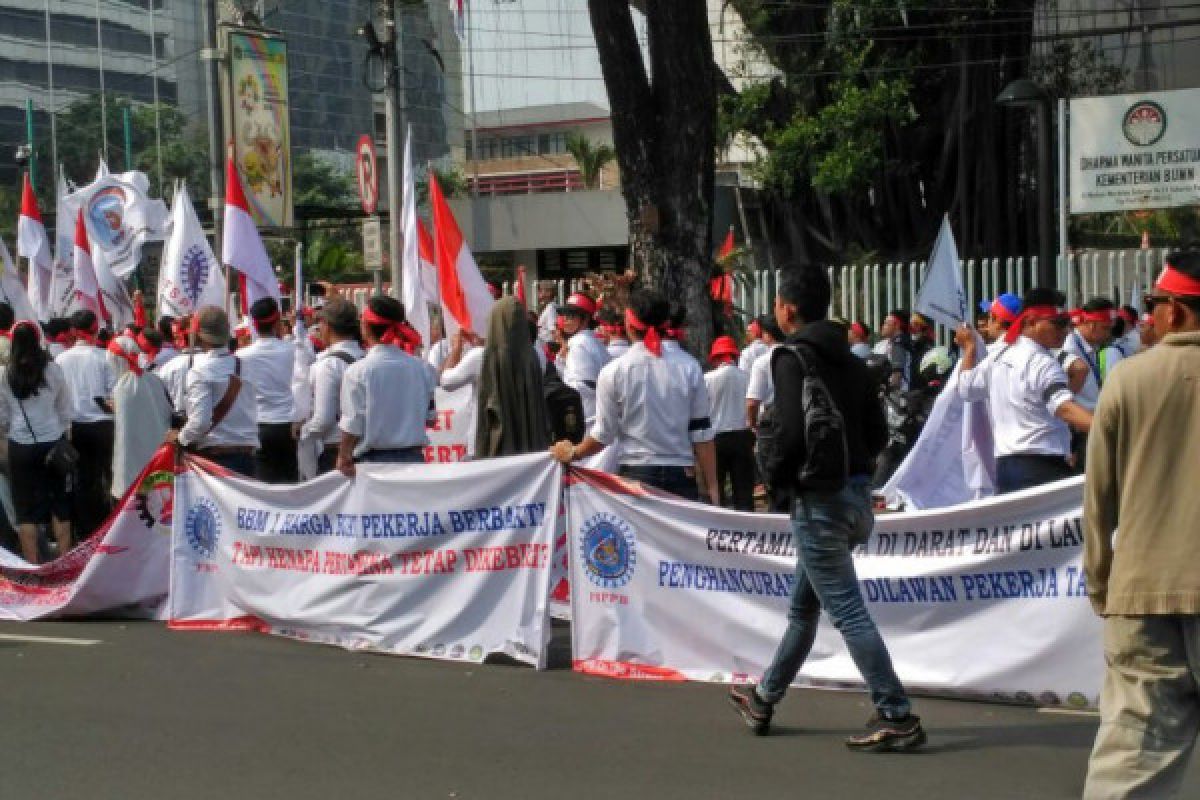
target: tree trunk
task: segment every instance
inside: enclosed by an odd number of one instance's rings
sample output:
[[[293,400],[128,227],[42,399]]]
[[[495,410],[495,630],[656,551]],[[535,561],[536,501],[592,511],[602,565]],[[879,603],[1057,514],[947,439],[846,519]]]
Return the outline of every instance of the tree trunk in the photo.
[[[643,283],[663,291],[668,298],[688,308],[688,347],[695,353],[705,353],[713,332],[713,304],[708,293],[708,281],[713,273],[711,225],[715,159],[716,87],[706,5],[700,0],[645,3],[651,80],[643,63],[628,0],[589,0],[589,10],[612,114],[613,135],[629,223],[631,259]]]

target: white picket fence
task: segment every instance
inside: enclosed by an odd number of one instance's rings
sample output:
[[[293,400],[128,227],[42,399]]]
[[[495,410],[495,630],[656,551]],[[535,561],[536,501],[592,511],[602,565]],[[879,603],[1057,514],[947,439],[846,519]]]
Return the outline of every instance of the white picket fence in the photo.
[[[891,309],[913,309],[927,264],[922,261],[846,265],[825,267],[833,290],[830,314],[851,321],[863,321],[875,332]],[[1162,268],[1168,249],[1147,249],[1080,253],[1057,259],[1057,285],[1066,294],[1069,307],[1076,307],[1092,297],[1106,296],[1119,305],[1130,304],[1133,297],[1150,287]],[[1037,271],[1037,257],[997,257],[960,261],[970,310],[977,309],[980,302],[1008,291],[1020,297],[1032,284]],[[737,272],[734,294],[734,307],[747,317],[771,313],[782,271]],[[561,305],[570,293],[583,287],[582,279],[560,279],[555,281],[557,300]],[[351,299],[362,307],[372,291],[364,288],[351,291]],[[515,292],[515,280],[502,284],[505,295]],[[526,288],[531,301],[537,296],[531,279]]]

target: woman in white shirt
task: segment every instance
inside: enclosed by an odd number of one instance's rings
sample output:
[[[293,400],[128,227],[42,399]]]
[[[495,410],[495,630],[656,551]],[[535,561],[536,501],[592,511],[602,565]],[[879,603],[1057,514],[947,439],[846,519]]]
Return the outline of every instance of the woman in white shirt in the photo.
[[[35,322],[20,321],[12,329],[12,350],[9,363],[0,369],[0,433],[7,435],[16,521],[23,556],[28,563],[38,564],[38,525],[48,523],[52,526],[60,557],[71,548],[70,507],[66,476],[60,475],[46,464],[46,456],[69,429],[72,411],[72,398],[62,370],[42,347],[41,334]]]

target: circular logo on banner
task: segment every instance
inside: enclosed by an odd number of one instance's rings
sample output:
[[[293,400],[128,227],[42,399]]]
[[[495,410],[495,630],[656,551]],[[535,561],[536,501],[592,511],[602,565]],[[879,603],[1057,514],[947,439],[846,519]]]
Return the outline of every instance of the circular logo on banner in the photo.
[[[1165,133],[1167,126],[1167,116],[1165,110],[1157,103],[1150,101],[1141,101],[1130,107],[1125,114],[1122,124],[1122,129],[1125,136],[1132,145],[1143,147],[1153,145],[1159,141]]]
[[[169,534],[172,520],[173,502],[174,474],[169,471],[155,471],[148,474],[138,487],[135,496],[135,502],[139,516],[150,530],[157,528],[162,532]]]
[[[124,224],[125,210],[127,200],[125,190],[118,186],[109,186],[96,192],[89,201],[86,212],[89,234],[105,249],[111,249],[121,244],[127,235]]]
[[[206,498],[200,500],[188,510],[185,522],[185,535],[190,545],[197,553],[206,558],[212,558],[215,554],[220,531],[219,511],[216,504]]]
[[[592,583],[606,589],[619,588],[627,584],[632,577],[636,563],[635,539],[631,528],[624,520],[609,513],[602,512],[597,514],[585,522],[582,530],[581,553],[587,576]]]

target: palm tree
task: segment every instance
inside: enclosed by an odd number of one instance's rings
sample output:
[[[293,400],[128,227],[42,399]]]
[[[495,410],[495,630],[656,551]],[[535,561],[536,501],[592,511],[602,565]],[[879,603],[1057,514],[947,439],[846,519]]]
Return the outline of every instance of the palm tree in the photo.
[[[565,142],[567,151],[573,156],[578,166],[585,188],[594,189],[599,187],[601,174],[605,166],[615,159],[615,151],[611,146],[604,144],[595,144],[579,133],[568,133]]]

